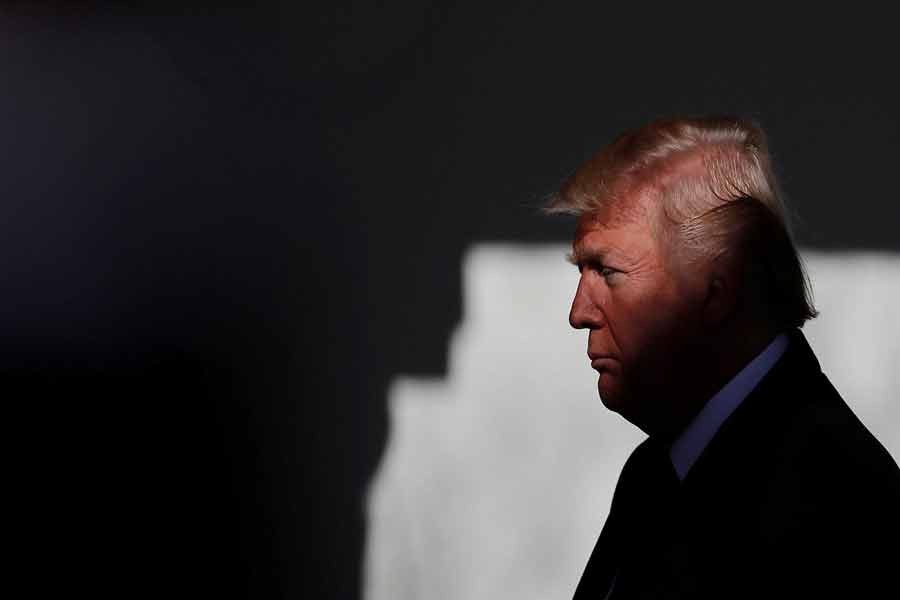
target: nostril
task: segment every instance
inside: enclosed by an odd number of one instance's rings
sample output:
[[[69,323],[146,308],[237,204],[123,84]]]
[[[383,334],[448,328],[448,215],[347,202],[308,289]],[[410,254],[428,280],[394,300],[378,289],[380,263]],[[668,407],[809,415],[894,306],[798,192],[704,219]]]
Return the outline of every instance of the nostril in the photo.
[[[580,329],[585,328],[584,321],[581,317],[580,313],[576,312],[573,308],[569,315],[569,323],[572,328],[576,329]]]
[[[588,318],[589,310],[584,298],[579,294],[576,294],[572,303],[569,314],[569,323],[572,328],[577,329],[582,329],[588,326]]]

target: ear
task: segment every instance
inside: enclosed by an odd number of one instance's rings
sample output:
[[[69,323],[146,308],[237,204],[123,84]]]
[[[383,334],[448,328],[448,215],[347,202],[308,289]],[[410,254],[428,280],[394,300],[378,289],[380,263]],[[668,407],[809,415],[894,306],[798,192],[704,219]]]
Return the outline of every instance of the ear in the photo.
[[[738,306],[739,300],[739,278],[733,269],[725,269],[717,268],[712,271],[708,280],[703,308],[703,318],[704,324],[713,327],[719,326],[731,318]]]

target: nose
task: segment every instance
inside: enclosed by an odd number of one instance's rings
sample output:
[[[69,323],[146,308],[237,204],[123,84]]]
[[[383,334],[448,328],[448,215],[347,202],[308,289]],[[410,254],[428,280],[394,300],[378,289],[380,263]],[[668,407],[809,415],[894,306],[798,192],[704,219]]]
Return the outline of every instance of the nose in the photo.
[[[594,329],[602,327],[605,323],[605,318],[601,308],[593,298],[584,276],[582,276],[579,281],[573,300],[569,315],[569,322],[571,326],[576,329],[583,329],[587,328]]]

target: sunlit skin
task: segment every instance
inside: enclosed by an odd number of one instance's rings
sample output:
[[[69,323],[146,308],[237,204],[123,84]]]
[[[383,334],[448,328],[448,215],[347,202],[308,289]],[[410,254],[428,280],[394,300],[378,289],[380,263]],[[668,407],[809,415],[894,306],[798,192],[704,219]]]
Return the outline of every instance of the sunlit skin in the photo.
[[[709,325],[710,272],[698,267],[695,273],[675,272],[674,261],[665,260],[664,250],[654,237],[649,212],[622,213],[613,207],[600,212],[583,215],[579,220],[573,243],[572,261],[579,268],[580,277],[569,316],[570,324],[575,328],[588,330],[588,357],[598,374],[598,390],[603,404],[647,432],[664,435],[678,432],[735,369],[716,357],[720,327]]]

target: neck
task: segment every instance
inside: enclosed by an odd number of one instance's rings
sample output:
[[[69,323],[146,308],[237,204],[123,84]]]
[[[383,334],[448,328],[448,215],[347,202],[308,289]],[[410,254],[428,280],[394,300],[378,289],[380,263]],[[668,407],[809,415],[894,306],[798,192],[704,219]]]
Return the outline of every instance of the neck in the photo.
[[[670,441],[676,438],[708,401],[769,345],[779,332],[773,327],[761,326],[757,323],[748,323],[738,327],[732,327],[713,336],[699,344],[695,351],[695,366],[689,384],[682,386],[671,400],[665,401],[670,410],[659,416],[658,423],[643,427],[644,431],[655,437]]]
[[[720,389],[768,346],[779,333],[774,327],[753,323],[736,329],[717,344],[716,359],[711,361],[713,380],[710,396]]]

